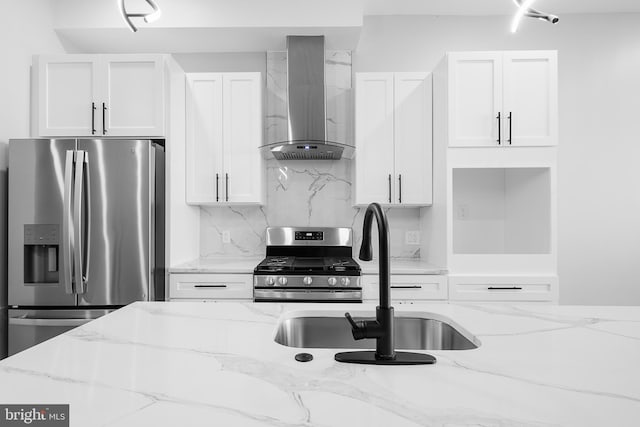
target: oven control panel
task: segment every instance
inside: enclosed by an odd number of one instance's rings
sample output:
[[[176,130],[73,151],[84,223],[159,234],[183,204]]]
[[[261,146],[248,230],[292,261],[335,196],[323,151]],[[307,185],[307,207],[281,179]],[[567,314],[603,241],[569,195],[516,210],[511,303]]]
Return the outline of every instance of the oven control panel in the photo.
[[[324,233],[321,231],[296,231],[294,234],[294,238],[296,241],[303,240],[308,240],[319,241],[324,240]]]

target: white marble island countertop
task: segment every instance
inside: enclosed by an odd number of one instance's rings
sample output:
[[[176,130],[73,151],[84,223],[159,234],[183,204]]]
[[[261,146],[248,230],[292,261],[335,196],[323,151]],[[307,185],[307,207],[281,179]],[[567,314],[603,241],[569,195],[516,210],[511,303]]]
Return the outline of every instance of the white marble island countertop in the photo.
[[[69,403],[71,426],[498,426],[637,426],[640,415],[640,307],[598,307],[478,305],[397,305],[396,314],[431,313],[452,319],[482,341],[479,349],[460,351],[430,351],[439,360],[435,365],[395,367],[341,364],[333,360],[334,349],[306,349],[315,359],[307,363],[296,362],[293,355],[304,350],[282,346],[273,341],[279,319],[313,311],[373,313],[372,305],[196,303],[136,303],[0,362],[0,403]]]

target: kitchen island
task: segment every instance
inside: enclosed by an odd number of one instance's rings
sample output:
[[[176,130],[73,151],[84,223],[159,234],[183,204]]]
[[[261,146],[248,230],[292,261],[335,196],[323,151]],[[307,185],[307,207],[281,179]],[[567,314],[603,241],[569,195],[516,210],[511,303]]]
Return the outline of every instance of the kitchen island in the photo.
[[[374,366],[337,363],[332,359],[337,349],[304,349],[285,347],[273,341],[279,319],[316,311],[373,315],[375,306],[366,304],[176,303],[148,302],[131,305],[0,362],[0,404],[70,404],[70,426],[418,426],[637,426],[640,414],[640,308],[486,304],[482,305],[428,304],[396,305],[396,313],[432,313],[449,318],[475,336],[481,344],[476,350],[428,351],[439,359],[435,365],[411,366]],[[302,350],[314,354],[313,362],[299,363],[293,357]]]

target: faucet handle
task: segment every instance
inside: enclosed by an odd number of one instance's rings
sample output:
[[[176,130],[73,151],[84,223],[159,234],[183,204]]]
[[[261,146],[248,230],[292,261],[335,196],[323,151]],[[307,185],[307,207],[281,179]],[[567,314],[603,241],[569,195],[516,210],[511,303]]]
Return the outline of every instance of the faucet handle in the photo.
[[[346,312],[345,315],[346,319],[348,320],[351,325],[351,326],[353,329],[357,329],[358,327],[357,323],[354,321],[349,312]]]
[[[350,324],[352,329],[352,334],[355,340],[359,340],[365,338],[366,338],[366,326],[365,322],[361,321],[356,322],[351,316],[350,313],[346,312],[345,315],[346,318]]]

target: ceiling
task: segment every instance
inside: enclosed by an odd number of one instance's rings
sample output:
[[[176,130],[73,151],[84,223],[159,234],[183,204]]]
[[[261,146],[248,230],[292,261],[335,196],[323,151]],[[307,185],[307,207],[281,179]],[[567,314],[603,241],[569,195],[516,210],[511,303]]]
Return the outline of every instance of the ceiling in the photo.
[[[514,14],[516,6],[512,0],[364,0],[364,15],[411,15],[416,14],[439,15],[505,15]],[[554,14],[571,13],[609,13],[640,12],[640,0],[537,0],[534,5],[536,9]]]

